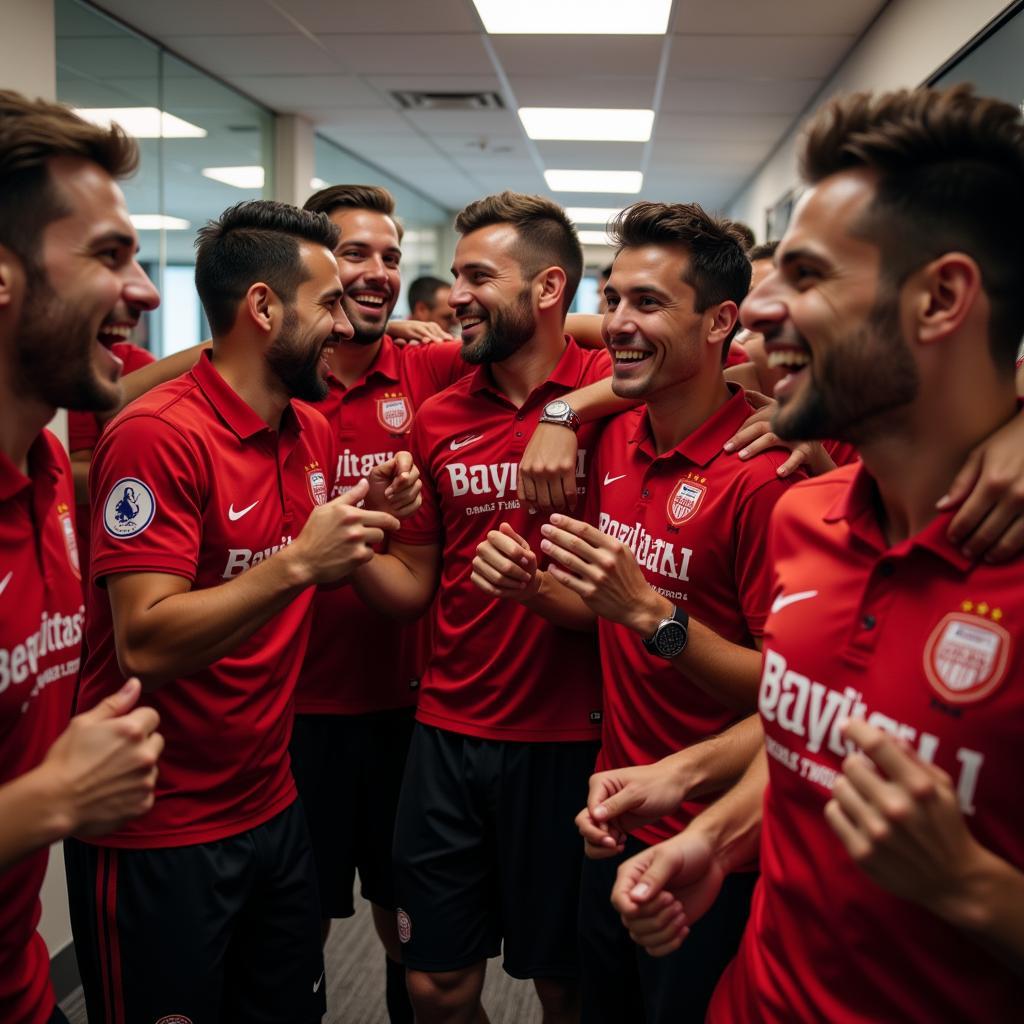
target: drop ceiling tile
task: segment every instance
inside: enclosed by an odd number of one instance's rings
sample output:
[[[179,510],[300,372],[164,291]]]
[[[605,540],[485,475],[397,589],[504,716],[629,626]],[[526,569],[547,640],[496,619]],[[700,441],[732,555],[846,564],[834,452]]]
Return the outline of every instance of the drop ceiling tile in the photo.
[[[467,111],[409,111],[405,112],[410,122],[428,135],[435,136],[478,134],[483,136],[494,135],[515,136],[520,130],[518,116],[511,111],[501,110]]]
[[[350,131],[366,133],[375,132],[392,135],[408,133],[412,131],[400,113],[382,108],[356,108],[324,109],[318,112],[315,121],[319,129],[326,133],[333,131],[343,132]]]
[[[509,81],[519,106],[650,108],[653,102],[655,80],[653,74],[633,76],[596,75],[562,76],[537,76],[515,75]]]
[[[626,75],[655,75],[663,46],[662,37],[634,36],[554,36],[508,35],[491,37],[492,44],[506,72],[513,78],[518,75],[545,75],[556,74],[563,77],[607,73]]]
[[[469,0],[387,0],[383,3],[326,3],[322,0],[276,0],[277,5],[315,34],[336,33],[357,34],[388,33],[398,27],[407,32],[436,33],[478,32],[482,29]]]
[[[860,34],[884,5],[885,0],[844,0],[840,3],[824,3],[819,0],[773,0],[769,3],[752,3],[748,0],[678,0],[674,28],[679,35],[744,33],[751,35]]]
[[[236,36],[240,30],[252,35],[265,34],[275,35],[295,32],[295,27],[269,4],[252,2],[248,0],[176,0],[172,3],[148,3],[137,0],[99,0],[101,8],[152,37],[166,41],[170,36],[182,34],[183,26],[194,26],[196,35],[215,35]]]
[[[645,144],[640,143],[543,141],[535,143],[546,167],[557,168],[619,170],[640,169]]]
[[[340,60],[330,55],[306,37],[298,34],[277,34],[273,35],[240,35],[228,36],[206,35],[182,35],[166,36],[164,40],[170,48],[204,68],[213,70],[222,77],[277,74],[289,75],[337,73],[345,70]]]
[[[380,158],[407,161],[414,161],[421,157],[432,157],[437,155],[437,150],[429,141],[412,132],[382,135],[375,133],[369,133],[364,129],[356,130],[347,130],[334,126],[318,126],[316,131],[350,150],[364,152],[368,157],[372,154],[374,159]]]
[[[379,103],[379,96],[357,77],[349,75],[269,75],[249,76],[232,76],[231,82],[244,92],[279,111],[290,113],[300,110],[311,110],[326,107],[369,107]]]
[[[808,102],[821,86],[821,79],[809,78],[805,79],[770,79],[758,81],[743,80],[667,79],[660,108],[665,113],[789,114],[795,115],[802,111]]]
[[[478,35],[458,35],[446,34],[432,35],[393,33],[378,35],[320,34],[316,38],[330,52],[343,61],[347,69],[360,73],[377,75],[400,69],[404,75],[428,74],[441,72],[473,74],[493,74],[493,65]]]
[[[661,114],[655,119],[655,142],[667,140],[718,141],[756,141],[772,144],[791,126],[793,119],[790,115],[713,115],[691,114]]]
[[[734,79],[785,78],[823,78],[832,72],[857,40],[854,35],[787,36],[717,35],[696,37],[679,35],[673,39],[668,71],[669,79],[722,79],[724,70]]]
[[[407,74],[363,74],[364,80],[382,94],[399,91],[448,92],[471,92],[500,91],[501,85],[495,74],[470,74],[444,73],[444,68],[436,68],[437,73]]]

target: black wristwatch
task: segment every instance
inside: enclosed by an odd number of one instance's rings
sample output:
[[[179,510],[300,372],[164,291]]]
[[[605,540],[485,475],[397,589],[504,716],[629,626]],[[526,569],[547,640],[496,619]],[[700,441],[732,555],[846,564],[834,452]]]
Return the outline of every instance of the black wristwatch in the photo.
[[[644,646],[652,654],[667,660],[673,659],[685,650],[688,639],[688,626],[689,616],[684,610],[676,606],[671,617],[662,620],[651,637],[643,639]]]
[[[557,399],[546,404],[539,419],[539,423],[550,423],[564,426],[570,429],[575,433],[579,430],[581,421],[579,417],[567,402],[561,399]]]

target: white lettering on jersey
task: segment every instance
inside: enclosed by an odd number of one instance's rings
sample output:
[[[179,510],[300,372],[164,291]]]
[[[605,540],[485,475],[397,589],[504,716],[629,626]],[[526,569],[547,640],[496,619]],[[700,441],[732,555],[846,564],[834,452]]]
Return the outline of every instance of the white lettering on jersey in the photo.
[[[775,722],[784,731],[803,738],[808,753],[819,753],[824,746],[840,759],[857,749],[854,744],[841,738],[840,726],[847,718],[861,719],[910,745],[916,744],[917,757],[928,763],[933,763],[939,746],[939,738],[906,723],[901,723],[880,711],[869,711],[859,691],[850,686],[839,692],[790,668],[785,658],[775,650],[767,649],[765,653],[758,703],[760,713],[767,722]],[[766,749],[769,755],[793,771],[800,770],[801,776],[830,790],[838,774],[835,769],[791,750],[776,740],[766,738]],[[974,814],[974,798],[984,757],[981,753],[961,747],[955,755],[960,767],[957,791],[960,808],[966,814]]]
[[[84,605],[80,605],[78,611],[71,616],[56,612],[43,611],[38,628],[21,642],[9,648],[0,648],[0,693],[6,691],[11,684],[21,684],[31,676],[38,676],[40,662],[50,653],[78,646],[81,642],[85,611]],[[58,669],[59,678],[61,666],[53,666],[46,674]],[[74,670],[78,671],[76,657]],[[41,678],[35,682],[38,689]]]
[[[260,550],[256,550],[245,548],[229,549],[227,561],[222,578],[229,579],[240,574],[265,560],[292,543],[292,535],[282,536],[280,544]]]
[[[350,489],[352,485],[342,481],[362,478],[368,476],[375,466],[381,465],[394,457],[394,452],[384,452],[361,454],[354,453],[347,448],[338,455],[334,484],[330,493],[330,498],[336,497]]]
[[[637,520],[633,525],[621,523],[602,512],[599,516],[598,528],[603,532],[619,540],[630,548],[641,566],[657,574],[670,579],[689,582],[688,569],[693,552],[691,548],[681,547],[678,552],[672,542],[656,538],[649,534]]]
[[[502,499],[508,494],[517,492],[518,471],[519,462],[506,462],[491,464],[467,464],[459,462],[445,465],[451,484],[453,496],[458,497],[467,494],[492,496],[496,499]],[[578,479],[586,476],[586,449],[578,450],[575,475]]]

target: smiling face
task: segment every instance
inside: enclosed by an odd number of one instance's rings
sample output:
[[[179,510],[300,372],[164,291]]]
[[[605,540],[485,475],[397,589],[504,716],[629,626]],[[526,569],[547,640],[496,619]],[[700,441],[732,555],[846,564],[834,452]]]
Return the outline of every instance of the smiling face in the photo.
[[[355,344],[366,345],[374,344],[382,338],[399,295],[401,250],[396,226],[391,217],[376,211],[341,207],[329,214],[331,221],[341,229],[341,240],[336,251],[338,273],[345,291],[344,304],[346,314],[354,330],[352,340]]]
[[[121,361],[110,352],[110,344],[127,339],[143,311],[155,309],[160,296],[136,260],[137,237],[128,216],[123,194],[111,176],[96,164],[80,158],[60,157],[49,161],[50,181],[63,201],[66,214],[45,226],[35,266],[25,267],[25,287],[15,336],[13,373],[18,393],[32,396],[52,406],[86,410],[111,409],[120,399]]]
[[[337,262],[329,250],[303,241],[300,245],[300,254],[306,278],[298,287],[293,302],[285,306],[281,326],[266,355],[268,365],[281,382],[290,397],[316,402],[325,398],[328,392],[327,376],[329,372],[328,355],[333,346],[352,338],[353,330],[343,307],[343,290],[338,274]]]
[[[694,289],[683,279],[687,271],[689,256],[684,246],[647,245],[622,249],[616,256],[605,292],[608,307],[602,322],[602,334],[613,360],[612,390],[621,397],[646,399],[695,376],[708,366],[711,372],[720,372],[720,342],[712,344],[707,341],[717,306],[698,314],[694,307],[696,296]]]
[[[532,282],[524,279],[521,263],[515,254],[518,238],[516,228],[508,224],[495,224],[471,232],[461,238],[457,244],[452,272],[455,278],[449,300],[462,327],[462,356],[465,361],[476,364],[501,362],[510,357],[536,334],[536,314]]]
[[[914,401],[919,385],[916,364],[901,327],[899,296],[881,275],[881,254],[877,246],[857,236],[856,230],[875,195],[874,177],[867,171],[847,171],[824,179],[803,197],[776,255],[776,268],[749,294],[741,309],[742,325],[763,335],[769,364],[790,369],[774,389],[779,405],[772,427],[784,438],[831,439],[862,443],[884,428],[884,416]]]

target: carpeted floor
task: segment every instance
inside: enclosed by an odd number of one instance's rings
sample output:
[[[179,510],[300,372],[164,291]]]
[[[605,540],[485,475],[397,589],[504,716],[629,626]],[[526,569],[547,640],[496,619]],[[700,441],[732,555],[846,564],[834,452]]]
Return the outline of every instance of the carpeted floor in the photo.
[[[327,1024],[388,1024],[384,1000],[384,954],[374,932],[368,904],[360,900],[355,918],[335,922],[325,952],[328,998]],[[484,995],[484,1003],[492,1024],[541,1024],[541,1011],[532,984],[510,978],[501,968],[500,960],[490,961]],[[88,1024],[80,990],[61,1004],[71,1024]]]

